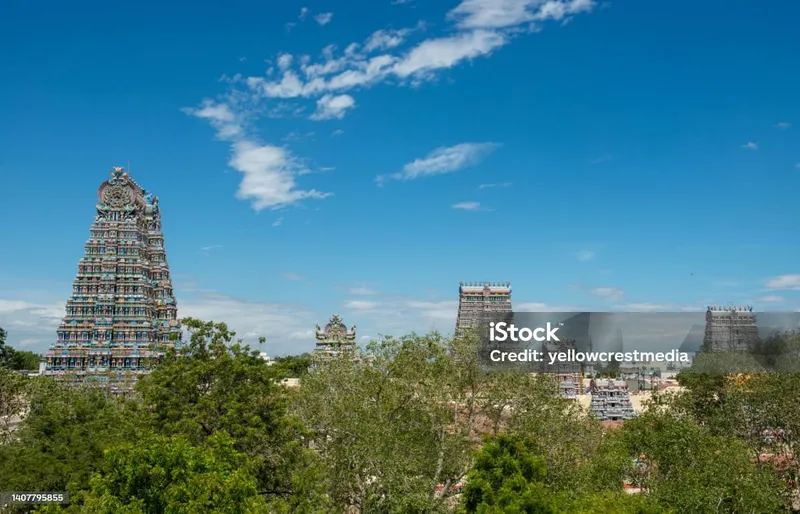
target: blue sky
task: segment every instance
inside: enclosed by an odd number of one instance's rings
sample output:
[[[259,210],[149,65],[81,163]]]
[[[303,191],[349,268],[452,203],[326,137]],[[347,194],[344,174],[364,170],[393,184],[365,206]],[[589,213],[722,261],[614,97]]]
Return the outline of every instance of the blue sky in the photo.
[[[5,249],[0,255],[0,322],[14,345],[42,352],[54,338],[93,216],[97,188],[113,165],[129,166],[135,180],[160,196],[168,255],[182,315],[226,321],[248,340],[266,334],[271,355],[312,349],[313,327],[339,312],[365,340],[377,334],[453,329],[459,280],[511,281],[517,308],[575,310],[693,310],[709,303],[752,303],[760,310],[800,309],[800,270],[797,266],[800,170],[800,71],[795,64],[800,48],[795,26],[800,4],[791,1],[617,2],[530,0],[259,2],[243,1],[186,7],[160,2],[16,2],[5,6],[0,25],[0,189]]]

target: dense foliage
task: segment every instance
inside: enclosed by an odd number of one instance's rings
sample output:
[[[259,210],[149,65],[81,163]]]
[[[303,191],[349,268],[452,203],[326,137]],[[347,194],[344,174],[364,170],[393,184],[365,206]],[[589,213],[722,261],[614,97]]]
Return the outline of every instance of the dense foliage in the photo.
[[[655,395],[649,408],[640,416],[611,431],[592,419],[575,403],[561,398],[551,376],[483,372],[476,363],[475,341],[469,336],[453,340],[434,333],[373,341],[358,365],[349,357],[326,363],[309,372],[310,355],[282,358],[271,365],[239,342],[225,324],[185,319],[188,339],[151,374],[139,381],[134,398],[119,399],[86,389],[66,389],[45,378],[30,379],[10,370],[0,370],[0,490],[69,491],[71,505],[38,507],[38,512],[115,513],[273,512],[278,513],[541,513],[616,514],[788,512],[795,492],[800,424],[800,374],[776,373],[738,377],[698,372],[682,376],[685,392]],[[301,378],[299,390],[280,386],[284,378]],[[15,431],[7,421],[21,413],[25,416]],[[644,492],[629,495],[624,485]]]
[[[38,369],[40,360],[39,356],[33,352],[27,351],[16,350],[6,344],[7,332],[0,326],[0,368],[4,368],[14,370],[28,370],[32,371]]]

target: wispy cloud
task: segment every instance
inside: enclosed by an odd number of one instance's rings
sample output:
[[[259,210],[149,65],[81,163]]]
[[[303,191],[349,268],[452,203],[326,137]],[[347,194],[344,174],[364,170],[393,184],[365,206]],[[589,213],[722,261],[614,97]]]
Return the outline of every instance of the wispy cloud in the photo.
[[[349,289],[349,293],[353,295],[362,296],[372,296],[380,294],[378,291],[370,288],[364,287],[357,287]]]
[[[589,164],[594,165],[609,161],[613,159],[613,155],[610,153],[606,153],[604,154],[591,160],[590,159]]]
[[[415,160],[405,165],[402,171],[388,176],[381,176],[377,179],[379,183],[387,179],[402,180],[411,180],[419,178],[455,172],[468,167],[476,165],[482,161],[486,156],[501,145],[494,143],[463,143],[454,146],[437,148],[426,156]]]
[[[352,96],[346,94],[338,95],[327,94],[320,98],[317,102],[317,106],[316,110],[309,119],[318,120],[342,119],[345,115],[346,111],[355,107],[355,102]]]
[[[284,218],[282,217],[280,217],[276,219],[272,224],[273,227],[277,227],[283,224]]]
[[[743,149],[753,150],[757,150],[759,147],[757,143],[750,141],[743,145],[742,146]]]
[[[478,189],[499,188],[509,187],[513,184],[510,182],[505,182],[501,183],[482,184],[478,186]]]
[[[371,310],[377,308],[380,304],[377,302],[362,300],[351,300],[345,303],[345,307],[349,309],[356,310]]]
[[[219,244],[214,245],[206,246],[205,246],[200,249],[201,252],[208,252],[213,250],[222,248],[223,246]]]
[[[610,301],[617,301],[621,300],[624,295],[624,293],[621,289],[613,287],[599,287],[588,290],[588,292],[593,295],[605,300]]]
[[[332,137],[336,137],[344,134],[344,131],[340,129],[335,129],[331,134]]]
[[[446,17],[452,24],[446,35],[425,38],[412,42],[412,35],[423,32],[424,24],[395,30],[379,29],[363,40],[353,42],[340,48],[330,45],[322,49],[321,59],[280,53],[265,75],[258,76],[235,75],[226,79],[230,89],[216,100],[204,100],[200,106],[183,110],[188,114],[204,119],[216,129],[217,138],[231,144],[230,166],[243,174],[236,197],[249,202],[255,210],[284,208],[308,199],[328,198],[332,193],[302,188],[296,178],[305,173],[304,163],[285,148],[264,143],[253,128],[260,117],[298,117],[315,105],[314,119],[339,119],[356,104],[353,92],[377,85],[415,86],[437,79],[440,72],[492,54],[527,32],[531,23],[539,24],[548,20],[563,21],[575,15],[592,11],[598,3],[590,0],[463,0]],[[440,148],[439,152],[409,164],[392,178],[403,180],[455,171],[476,159],[468,146]],[[328,24],[333,13],[318,13],[314,18],[319,24]],[[307,20],[313,13],[304,6],[299,12],[298,21]]]
[[[787,275],[782,275],[771,278],[765,281],[764,286],[765,288],[773,290],[800,290],[800,274],[785,274]]]
[[[765,295],[767,296],[762,296],[756,299],[756,301],[760,302],[769,303],[781,302],[785,300],[786,299],[782,296],[774,295]]]
[[[478,202],[460,202],[462,203],[457,203],[451,206],[454,209],[461,210],[474,211],[481,210],[481,204]]]
[[[326,12],[328,13],[321,13],[314,16],[315,21],[319,24],[319,25],[324,26],[330,23],[334,14],[331,12]]]
[[[313,190],[302,190],[297,187],[296,177],[307,171],[302,162],[294,157],[286,148],[258,143],[254,138],[247,136],[245,130],[246,116],[234,113],[233,109],[227,104],[216,103],[211,100],[205,100],[200,107],[182,109],[187,114],[207,120],[216,130],[218,139],[231,143],[232,155],[228,164],[243,175],[236,194],[238,198],[251,201],[254,210],[273,209],[284,207],[309,198],[321,199],[326,198],[332,194]]]
[[[577,14],[591,11],[598,3],[592,0],[504,0],[499,2],[495,0],[463,0],[461,4],[448,13],[448,18],[456,22],[461,29],[497,29],[550,20],[563,21]]]
[[[783,121],[784,122],[779,122],[775,124],[775,128],[777,128],[781,130],[785,130],[790,128],[792,125],[791,123]]]
[[[304,279],[301,275],[293,273],[284,273],[284,278],[291,281],[301,281]]]
[[[593,251],[587,250],[583,250],[579,252],[576,255],[577,260],[584,262],[590,261],[594,259],[596,255],[597,254]]]

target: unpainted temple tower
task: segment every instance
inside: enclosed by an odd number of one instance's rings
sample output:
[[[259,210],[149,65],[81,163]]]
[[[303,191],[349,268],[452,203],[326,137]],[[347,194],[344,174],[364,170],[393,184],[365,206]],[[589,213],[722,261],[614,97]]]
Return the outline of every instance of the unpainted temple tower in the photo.
[[[482,283],[473,282],[467,283],[461,281],[459,289],[459,298],[458,315],[456,325],[456,334],[463,333],[464,329],[477,327],[484,320],[512,312],[511,297],[511,287],[509,282],[499,283],[492,283],[488,282]]]

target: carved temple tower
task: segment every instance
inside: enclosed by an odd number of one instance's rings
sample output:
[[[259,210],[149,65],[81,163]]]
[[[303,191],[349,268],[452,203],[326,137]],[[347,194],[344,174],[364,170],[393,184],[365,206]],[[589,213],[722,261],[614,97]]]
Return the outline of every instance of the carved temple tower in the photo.
[[[703,343],[706,349],[712,351],[748,351],[754,343],[758,342],[759,338],[756,315],[751,306],[708,306],[706,313],[706,323]]]
[[[120,167],[114,167],[111,178],[101,184],[98,190],[97,212],[73,286],[72,294],[66,303],[66,314],[57,331],[57,340],[47,352],[45,374],[71,384],[90,384],[101,386],[114,393],[128,393],[138,376],[151,370],[162,358],[166,349],[181,338],[176,305],[165,252],[158,198],[142,188]]]
[[[316,360],[327,360],[336,358],[346,353],[356,356],[356,326],[352,326],[349,330],[339,315],[333,315],[329,322],[322,329],[318,324],[316,327],[316,347],[313,353]]]
[[[469,283],[461,282],[459,289],[459,298],[458,315],[456,325],[456,334],[462,333],[465,329],[476,326],[481,323],[484,319],[510,313],[512,311],[510,283],[492,283],[488,282],[482,283],[473,282]]]

